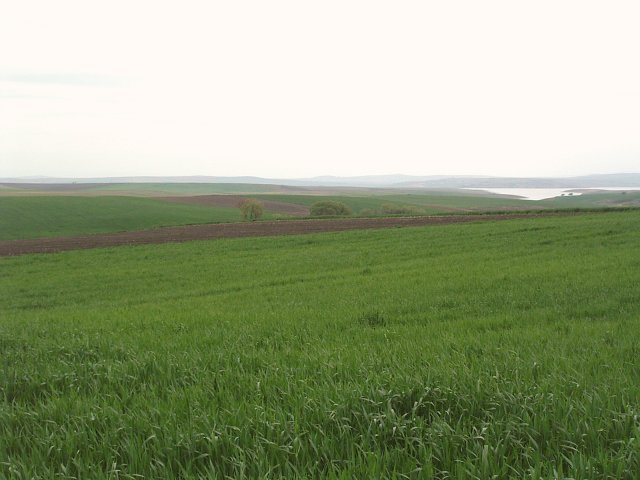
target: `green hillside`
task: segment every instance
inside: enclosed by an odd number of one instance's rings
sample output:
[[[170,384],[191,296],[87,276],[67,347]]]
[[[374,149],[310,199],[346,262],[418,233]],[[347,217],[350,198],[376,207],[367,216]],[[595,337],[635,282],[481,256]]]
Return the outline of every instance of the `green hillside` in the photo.
[[[143,198],[110,196],[96,197],[50,196],[38,196],[4,197],[0,196],[0,240],[26,238],[48,237],[147,229],[161,226],[220,222],[239,221],[241,217],[238,209],[219,208],[178,204]]]
[[[365,195],[285,195],[281,194],[253,195],[257,198],[268,199],[311,206],[315,202],[327,200],[336,200],[344,203],[350,207],[355,214],[367,214],[372,215],[385,213],[385,207],[396,208],[406,207],[407,213],[429,214],[491,210],[512,210],[536,208],[535,202],[502,196],[478,194],[446,193],[439,192],[421,194],[413,193],[401,194],[397,193],[387,194],[376,193]]]
[[[614,191],[610,192],[596,192],[579,195],[559,197],[540,201],[540,205],[548,206],[555,208],[588,208],[611,207],[640,207],[640,191]]]

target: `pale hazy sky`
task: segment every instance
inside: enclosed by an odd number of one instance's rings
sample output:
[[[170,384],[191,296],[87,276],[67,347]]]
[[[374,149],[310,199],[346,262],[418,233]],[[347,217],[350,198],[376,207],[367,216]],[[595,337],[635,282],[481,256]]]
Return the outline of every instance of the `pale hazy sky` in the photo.
[[[330,0],[188,1],[0,0],[0,176],[243,175],[282,177],[400,173],[411,174],[567,175],[615,172],[640,172],[640,1],[420,1]]]

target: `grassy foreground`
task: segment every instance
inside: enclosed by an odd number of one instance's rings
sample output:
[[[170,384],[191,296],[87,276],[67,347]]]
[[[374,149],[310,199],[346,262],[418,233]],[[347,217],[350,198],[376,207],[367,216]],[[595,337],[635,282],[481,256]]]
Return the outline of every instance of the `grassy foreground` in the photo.
[[[640,214],[634,211],[570,217],[289,237],[227,240],[0,258],[0,477],[17,478],[597,478],[634,479],[640,470]]]

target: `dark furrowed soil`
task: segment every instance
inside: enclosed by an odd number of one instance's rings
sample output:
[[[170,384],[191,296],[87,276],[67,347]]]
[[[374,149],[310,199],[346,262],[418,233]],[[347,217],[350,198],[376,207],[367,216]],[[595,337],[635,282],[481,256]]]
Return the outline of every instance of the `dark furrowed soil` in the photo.
[[[492,221],[543,216],[539,214],[499,214],[497,215],[465,215],[406,217],[360,218],[309,220],[296,220],[244,223],[193,225],[117,233],[85,235],[81,236],[0,241],[0,256],[10,256],[35,253],[52,253],[72,250],[108,247],[128,245],[154,244],[225,238],[250,237],[307,234],[362,229],[376,229],[396,227],[409,227],[461,223],[479,221]]]

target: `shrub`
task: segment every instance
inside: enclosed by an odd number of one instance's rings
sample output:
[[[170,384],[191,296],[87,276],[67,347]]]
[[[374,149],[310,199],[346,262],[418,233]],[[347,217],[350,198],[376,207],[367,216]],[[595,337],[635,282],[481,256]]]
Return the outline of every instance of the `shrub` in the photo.
[[[320,201],[315,203],[311,206],[310,211],[311,216],[346,216],[352,213],[349,207],[341,202],[335,201]]]
[[[242,213],[243,220],[254,221],[262,217],[264,210],[262,203],[254,199],[243,199],[238,205]]]

